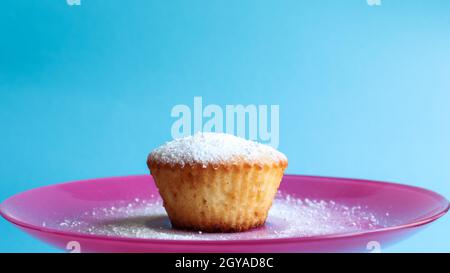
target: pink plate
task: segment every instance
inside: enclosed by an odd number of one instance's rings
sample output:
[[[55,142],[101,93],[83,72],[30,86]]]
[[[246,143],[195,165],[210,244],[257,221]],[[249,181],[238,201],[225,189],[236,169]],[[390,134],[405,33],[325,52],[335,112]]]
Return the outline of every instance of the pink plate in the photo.
[[[129,237],[91,233],[68,227],[77,226],[73,220],[80,218],[80,223],[91,224],[99,220],[93,216],[102,211],[98,208],[108,208],[107,213],[128,203],[132,211],[135,201],[140,200],[155,201],[155,206],[160,206],[158,193],[150,176],[146,175],[132,176],[97,179],[60,184],[34,189],[14,196],[1,203],[0,213],[6,219],[33,236],[62,249],[79,245],[82,252],[328,252],[369,251],[368,249],[387,246],[412,234],[445,214],[449,208],[449,203],[445,198],[433,192],[415,187],[391,183],[339,178],[285,175],[281,184],[280,191],[309,204],[310,200],[325,200],[326,204],[340,204],[341,208],[346,208],[345,214],[352,213],[355,208],[361,211],[357,216],[366,219],[377,218],[374,225],[357,224],[358,228],[351,231],[345,230],[325,231],[321,234],[298,234],[276,237],[268,235],[278,234],[276,229],[283,230],[283,225],[294,224],[293,228],[298,227],[298,218],[284,223],[269,216],[266,227],[245,233],[225,235],[235,239],[214,239],[213,235],[204,235],[208,240],[199,239],[200,234],[193,232],[192,239],[183,232],[181,237],[160,237],[156,228],[152,233],[156,238]],[[165,215],[152,224],[170,236],[170,226]],[[320,211],[322,203],[316,202],[311,205],[316,211]],[[323,225],[333,227],[334,221]],[[308,216],[318,218],[311,214],[311,206]],[[332,218],[323,217],[325,222]]]

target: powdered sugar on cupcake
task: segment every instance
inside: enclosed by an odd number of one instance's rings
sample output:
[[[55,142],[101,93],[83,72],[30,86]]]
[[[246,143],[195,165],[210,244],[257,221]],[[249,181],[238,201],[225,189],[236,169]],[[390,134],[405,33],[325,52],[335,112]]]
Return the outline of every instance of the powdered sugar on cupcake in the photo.
[[[211,164],[235,163],[244,162],[258,164],[281,162],[287,162],[286,156],[280,152],[269,146],[234,136],[229,134],[221,133],[197,133],[195,135],[173,140],[159,147],[150,153],[149,158],[151,162],[184,166],[187,164],[202,164],[205,166]]]

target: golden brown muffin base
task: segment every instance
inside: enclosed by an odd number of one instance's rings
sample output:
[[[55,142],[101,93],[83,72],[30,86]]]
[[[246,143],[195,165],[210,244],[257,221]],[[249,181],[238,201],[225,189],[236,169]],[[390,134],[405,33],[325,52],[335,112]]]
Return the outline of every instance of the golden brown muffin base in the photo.
[[[152,163],[149,160],[148,164],[156,184],[163,199],[165,209],[174,228],[211,232],[232,232],[243,231],[260,226],[264,224],[283,175],[287,162],[269,165],[256,165],[246,164],[210,166],[204,167],[200,165],[174,166]]]

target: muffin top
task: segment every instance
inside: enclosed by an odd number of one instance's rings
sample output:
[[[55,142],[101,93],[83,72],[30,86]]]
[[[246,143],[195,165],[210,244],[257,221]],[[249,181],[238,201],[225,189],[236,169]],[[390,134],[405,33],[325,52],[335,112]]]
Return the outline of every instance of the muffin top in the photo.
[[[270,164],[278,164],[287,165],[287,159],[284,154],[269,146],[224,133],[198,133],[192,136],[181,138],[168,142],[152,151],[147,158],[150,165],[155,164],[159,164],[178,165],[183,167],[186,165],[200,165],[205,168],[209,165],[240,164],[244,163],[261,165]]]

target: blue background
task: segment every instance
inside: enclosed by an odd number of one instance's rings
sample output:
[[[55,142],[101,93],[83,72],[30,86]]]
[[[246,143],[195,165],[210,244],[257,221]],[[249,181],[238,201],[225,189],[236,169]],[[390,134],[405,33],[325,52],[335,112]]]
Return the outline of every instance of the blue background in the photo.
[[[0,200],[27,189],[69,180],[146,173],[145,159],[150,150],[170,138],[170,128],[174,120],[169,114],[174,104],[193,104],[193,96],[203,96],[203,104],[280,104],[280,148],[290,159],[289,173],[311,174],[395,181],[428,188],[450,198],[450,15],[450,1],[382,0],[382,6],[369,6],[365,0],[339,1],[265,1],[261,0],[165,1],[81,0],[81,6],[70,6],[63,0],[17,1],[4,0],[0,12]],[[446,216],[413,237],[385,250],[390,251],[450,251],[450,217]],[[1,218],[0,223],[0,251],[57,251],[22,233]]]

